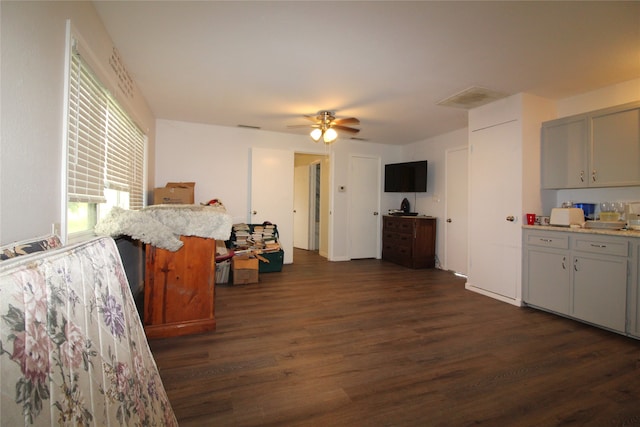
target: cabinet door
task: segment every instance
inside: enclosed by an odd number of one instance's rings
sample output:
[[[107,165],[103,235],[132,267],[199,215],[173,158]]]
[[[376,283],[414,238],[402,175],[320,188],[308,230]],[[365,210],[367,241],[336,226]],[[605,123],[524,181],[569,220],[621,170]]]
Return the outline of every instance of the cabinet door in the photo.
[[[412,251],[413,263],[415,267],[420,268],[427,267],[432,269],[435,265],[435,245],[436,223],[436,219],[415,219],[414,224],[415,229],[414,236],[413,247]]]
[[[570,276],[571,260],[568,251],[550,251],[542,249],[529,249],[526,256],[525,299],[526,303],[562,314],[568,315],[570,303]]]
[[[148,338],[157,338],[198,333],[215,330],[215,303],[214,299],[215,285],[215,239],[181,236],[184,246],[177,251],[173,252],[150,245],[146,245],[146,258],[144,312],[144,327]]]
[[[633,251],[634,257],[632,262],[631,275],[629,283],[630,284],[627,303],[628,317],[628,333],[636,337],[640,338],[640,274],[637,272],[640,265],[640,243],[634,242]]]
[[[636,107],[615,111],[607,110],[592,117],[592,167],[590,181],[590,186],[628,186],[640,184],[640,108]]]
[[[543,123],[542,129],[541,144],[541,163],[542,187],[547,189],[587,187],[588,183],[588,123],[586,114]]]
[[[627,258],[607,258],[594,255],[579,255],[572,258],[573,280],[572,315],[577,318],[621,332],[625,332],[626,306]]]

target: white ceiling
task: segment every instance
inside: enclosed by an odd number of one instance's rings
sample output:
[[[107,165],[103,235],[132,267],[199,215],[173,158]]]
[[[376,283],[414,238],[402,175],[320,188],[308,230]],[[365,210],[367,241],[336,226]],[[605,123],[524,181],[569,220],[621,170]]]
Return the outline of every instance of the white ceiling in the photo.
[[[507,94],[525,92],[556,100],[640,77],[640,1],[573,1],[489,1],[335,1],[93,1],[96,8],[127,67],[157,118],[228,126],[249,125],[276,132],[307,133],[304,129],[287,129],[287,125],[309,123],[302,116],[326,109],[336,111],[338,117],[358,117],[361,121],[359,137],[375,143],[407,144],[467,126],[467,110],[440,106],[436,102],[476,85]]]

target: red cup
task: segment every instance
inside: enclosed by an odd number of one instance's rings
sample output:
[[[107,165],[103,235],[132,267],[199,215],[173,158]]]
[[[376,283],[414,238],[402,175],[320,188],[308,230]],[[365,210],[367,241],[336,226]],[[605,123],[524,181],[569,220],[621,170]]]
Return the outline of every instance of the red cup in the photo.
[[[532,213],[527,213],[526,216],[527,220],[527,224],[530,225],[534,225],[535,223],[536,215]]]

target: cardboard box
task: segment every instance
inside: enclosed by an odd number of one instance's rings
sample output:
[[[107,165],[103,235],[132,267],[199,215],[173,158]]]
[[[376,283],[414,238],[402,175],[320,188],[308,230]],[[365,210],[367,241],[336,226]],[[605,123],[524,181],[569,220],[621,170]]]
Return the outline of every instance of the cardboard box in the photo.
[[[233,283],[234,285],[241,284],[257,283],[259,280],[259,261],[257,258],[239,257],[234,257],[232,260],[232,267]]]
[[[194,192],[195,182],[180,182],[174,183],[170,182],[164,187],[155,188],[153,202],[154,205],[161,204],[194,204]]]

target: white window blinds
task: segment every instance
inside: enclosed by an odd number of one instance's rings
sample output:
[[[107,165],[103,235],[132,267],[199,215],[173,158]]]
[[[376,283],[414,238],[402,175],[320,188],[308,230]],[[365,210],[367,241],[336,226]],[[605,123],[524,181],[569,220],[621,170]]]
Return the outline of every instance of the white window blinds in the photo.
[[[129,209],[139,209],[143,207],[144,167],[144,152],[145,136],[113,98],[83,60],[75,48],[71,60],[68,124],[68,155],[67,159],[68,175],[68,200],[72,202],[97,203],[105,203],[104,189],[108,188],[129,193]]]

